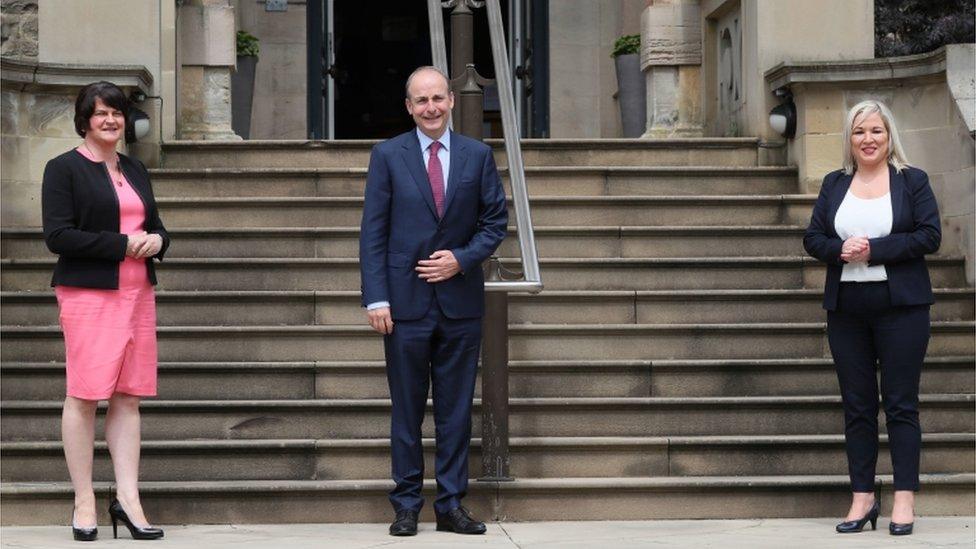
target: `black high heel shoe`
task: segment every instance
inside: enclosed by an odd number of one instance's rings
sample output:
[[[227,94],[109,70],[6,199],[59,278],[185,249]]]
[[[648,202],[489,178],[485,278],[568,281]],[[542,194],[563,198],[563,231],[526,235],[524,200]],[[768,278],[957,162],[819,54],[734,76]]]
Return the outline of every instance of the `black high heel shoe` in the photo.
[[[97,527],[85,528],[80,528],[75,526],[74,515],[72,512],[72,533],[75,541],[96,541],[98,533]]]
[[[876,526],[879,513],[879,505],[876,500],[873,505],[866,515],[860,519],[851,521],[846,521],[841,523],[836,526],[836,531],[839,533],[854,533],[861,532],[868,521],[871,523],[872,530],[876,530]]]
[[[109,513],[111,518],[113,530],[113,537],[117,539],[117,522],[121,521],[128,529],[132,538],[136,540],[148,540],[159,539],[163,537],[164,533],[162,529],[149,526],[145,527],[140,527],[133,524],[117,499],[113,499],[109,507]]]
[[[894,536],[909,535],[913,534],[913,527],[914,523],[908,523],[900,524],[902,523],[889,522],[889,534]]]

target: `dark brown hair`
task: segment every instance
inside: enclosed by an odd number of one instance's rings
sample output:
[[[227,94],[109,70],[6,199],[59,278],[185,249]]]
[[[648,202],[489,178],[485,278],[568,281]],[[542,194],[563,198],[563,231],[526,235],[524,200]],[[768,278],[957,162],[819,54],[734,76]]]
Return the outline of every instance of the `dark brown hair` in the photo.
[[[76,132],[79,136],[84,137],[89,127],[89,121],[95,110],[96,99],[100,99],[107,105],[122,112],[127,123],[129,118],[129,101],[122,90],[116,85],[110,82],[102,81],[86,85],[80,90],[75,103],[74,123]]]

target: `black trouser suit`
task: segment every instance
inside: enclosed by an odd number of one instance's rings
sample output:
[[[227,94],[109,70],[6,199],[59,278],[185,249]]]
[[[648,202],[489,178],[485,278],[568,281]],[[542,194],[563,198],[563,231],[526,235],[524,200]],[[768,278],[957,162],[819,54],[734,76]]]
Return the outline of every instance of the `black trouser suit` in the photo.
[[[834,227],[836,213],[851,185],[853,175],[839,170],[825,176],[804,239],[806,252],[827,264],[823,306],[827,311],[828,340],[837,371],[845,414],[845,436],[852,490],[856,492],[873,492],[878,448],[879,393],[877,375],[880,369],[880,396],[885,412],[896,490],[918,490],[921,433],[918,408],[919,382],[930,333],[929,308],[934,299],[924,255],[936,252],[942,240],[938,208],[926,173],[912,166],[897,170],[889,164],[889,183],[892,212],[892,227],[889,235],[870,239],[870,265],[884,265],[887,280],[876,282],[840,282],[845,262],[840,259],[843,241]]]

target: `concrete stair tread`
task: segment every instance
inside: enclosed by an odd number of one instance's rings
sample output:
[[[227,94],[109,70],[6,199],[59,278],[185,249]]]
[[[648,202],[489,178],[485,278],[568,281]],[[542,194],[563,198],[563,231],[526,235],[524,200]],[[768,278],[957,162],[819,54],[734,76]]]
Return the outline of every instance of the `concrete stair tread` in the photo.
[[[757,138],[718,138],[620,139],[521,139],[521,149],[525,166],[578,164],[670,165],[755,165],[761,162],[761,141]],[[367,166],[370,150],[380,141],[372,140],[328,141],[322,140],[249,140],[230,142],[176,140],[161,144],[162,164],[167,167],[207,167],[228,166],[277,167],[320,166],[324,165],[362,167]],[[489,139],[484,142],[492,148],[499,166],[507,166],[505,144],[499,139]]]
[[[603,333],[607,334],[640,332],[659,333],[697,331],[735,331],[753,332],[757,331],[796,332],[821,331],[826,328],[826,322],[786,322],[782,323],[723,323],[719,324],[705,323],[681,324],[511,324],[509,330],[516,333],[564,334],[581,333]],[[235,333],[280,333],[365,334],[369,335],[373,330],[367,325],[226,325],[222,326],[206,325],[184,325],[180,326],[158,326],[158,332]],[[1,325],[0,331],[10,334],[30,334],[61,333],[61,327],[57,325],[31,326]],[[973,330],[976,326],[976,321],[968,320],[948,320],[931,322],[933,332],[947,331],[956,332]]]
[[[509,296],[544,300],[548,298],[571,299],[595,299],[636,296],[641,297],[667,299],[672,297],[680,299],[698,299],[739,297],[746,299],[762,296],[787,298],[804,297],[821,297],[824,291],[817,289],[795,288],[797,289],[720,289],[686,290],[547,290],[538,294],[519,292],[513,293]],[[361,295],[359,291],[345,290],[317,291],[313,290],[157,290],[156,295],[157,299],[202,297],[218,299],[223,298],[231,299],[248,298],[272,299],[277,298],[285,299],[318,297],[357,298]],[[0,299],[10,300],[27,299],[45,299],[54,297],[54,290],[28,291],[0,291]],[[976,294],[976,289],[969,287],[949,287],[947,288],[933,288],[933,294],[947,296]]]
[[[509,360],[509,369],[563,370],[584,370],[645,369],[649,368],[687,370],[723,368],[759,368],[775,370],[786,367],[803,368],[833,368],[833,361],[828,358],[781,359],[700,359],[604,360]],[[338,371],[371,370],[386,370],[384,361],[311,361],[199,362],[159,362],[159,370],[245,371],[332,370]],[[39,362],[5,361],[0,367],[3,371],[14,372],[64,371],[64,362]],[[960,356],[930,356],[925,358],[925,364],[938,365],[948,365],[957,364],[961,367],[971,367],[976,361],[976,355]]]
[[[773,166],[683,165],[666,166],[662,165],[650,166],[615,165],[547,165],[545,166],[525,166],[525,173],[530,174],[534,173],[557,174],[568,172],[593,174],[622,173],[637,175],[662,175],[666,174],[735,176],[740,175],[797,175],[797,168],[792,166]],[[366,175],[368,167],[217,167],[195,168],[153,168],[148,170],[152,177],[169,177],[205,178],[209,176],[267,177],[284,176],[351,175]],[[498,166],[499,173],[507,173],[508,166]]]
[[[571,407],[594,408],[612,407],[621,408],[661,407],[730,406],[757,407],[791,405],[795,406],[837,404],[841,402],[840,395],[818,395],[814,396],[722,396],[700,397],[557,397],[509,398],[511,408],[527,407]],[[174,409],[304,409],[354,408],[361,409],[386,409],[390,407],[390,400],[386,398],[352,399],[281,399],[241,400],[173,400],[147,399],[141,402],[143,409],[169,410]],[[9,412],[20,410],[61,410],[64,401],[56,400],[40,401],[6,400],[0,403],[0,409]],[[919,402],[931,404],[960,404],[976,402],[976,394],[920,394]],[[474,398],[474,405],[479,407],[482,399]],[[100,401],[99,408],[105,408],[108,404]]]
[[[693,195],[671,196],[625,195],[581,196],[535,196],[529,201],[533,204],[573,205],[578,204],[613,204],[617,203],[632,204],[668,204],[672,203],[711,204],[787,203],[796,204],[813,204],[817,195],[809,194],[772,194],[768,195]],[[201,206],[216,205],[270,205],[277,206],[327,204],[348,204],[357,205],[363,203],[363,198],[355,196],[266,196],[222,197],[160,197],[155,200],[160,206],[173,205],[197,205]]]
[[[616,148],[653,149],[670,148],[684,148],[690,146],[698,146],[714,148],[724,148],[750,146],[758,147],[760,143],[759,137],[676,137],[656,139],[624,138],[522,138],[519,143],[523,149],[593,149]],[[228,149],[242,151],[272,148],[285,149],[314,149],[319,150],[360,148],[370,149],[382,141],[374,139],[324,140],[278,139],[270,140],[217,141],[207,140],[175,140],[165,141],[161,146],[164,152],[180,150],[224,150]],[[504,148],[504,140],[497,138],[490,138],[483,141],[494,148]]]
[[[509,324],[510,356],[514,360],[534,359],[595,359],[612,357],[617,359],[674,358],[802,358],[826,355],[826,330],[823,322],[702,323],[612,324],[591,323],[569,324]],[[341,357],[351,360],[374,360],[382,358],[382,339],[363,322],[359,313],[355,323],[319,324],[280,324],[164,325],[159,327],[160,358],[165,361],[257,361],[280,360],[288,361],[329,360]],[[10,326],[2,330],[3,360],[56,361],[63,358],[62,332],[54,319],[35,326]],[[974,354],[974,321],[941,320],[933,322],[929,354],[956,356]],[[198,315],[184,322],[200,322]]]
[[[729,226],[713,225],[677,226],[535,226],[534,231],[537,235],[554,234],[577,235],[629,235],[637,236],[655,234],[693,234],[708,235],[714,232],[737,234],[787,234],[802,233],[806,227],[799,225],[753,225]],[[168,230],[171,235],[203,236],[210,235],[245,235],[249,236],[262,235],[311,235],[356,236],[361,232],[358,226],[343,227],[179,227]],[[41,228],[2,228],[0,232],[0,236],[21,238],[30,237],[43,238]],[[509,232],[515,232],[515,227],[508,227]]]
[[[665,333],[670,331],[683,332],[690,330],[725,331],[799,331],[822,330],[826,328],[826,322],[783,322],[779,323],[717,323],[665,324],[511,324],[510,331],[527,333],[602,332],[608,333],[657,332]],[[221,326],[207,325],[158,326],[158,332],[184,332],[217,333],[221,332],[332,333],[347,334],[368,333],[373,330],[367,325],[336,325],[225,325]],[[931,322],[933,331],[967,331],[976,328],[976,320],[947,320]],[[61,327],[57,325],[32,326],[0,325],[0,331],[11,333],[60,333]]]
[[[595,267],[605,267],[609,265],[625,266],[660,265],[718,265],[823,265],[820,261],[808,256],[795,255],[790,256],[698,257],[621,257],[599,258],[559,257],[539,258],[540,265]],[[285,265],[289,264],[358,265],[360,259],[353,257],[332,257],[326,258],[304,257],[297,258],[261,257],[221,257],[217,258],[177,258],[167,259],[160,265],[211,265],[266,264]],[[24,259],[10,258],[0,259],[0,266],[41,266],[54,265],[57,261],[54,257]],[[948,256],[936,256],[925,260],[932,265],[943,265],[960,263],[964,261],[962,257]],[[498,260],[509,265],[520,264],[522,259],[502,257]]]
[[[835,445],[844,443],[844,434],[824,434],[820,435],[713,435],[664,437],[660,436],[592,436],[548,437],[511,437],[509,443],[513,447],[624,447],[654,445],[675,445],[690,446],[697,445],[720,446],[751,445]],[[389,447],[389,439],[354,439],[217,439],[143,440],[141,446],[143,452],[190,451],[304,450],[321,448],[345,449]],[[59,441],[0,441],[0,452],[20,453],[43,452],[63,452],[63,444]],[[923,433],[923,443],[954,443],[967,444],[976,442],[976,432],[959,433]],[[436,444],[433,438],[423,438],[423,445],[429,448]],[[107,444],[103,441],[96,441],[96,449],[107,450]],[[471,444],[479,447],[482,443],[480,438],[474,437]],[[880,434],[880,441],[887,441],[888,434]]]
[[[509,482],[471,481],[465,504],[484,520],[514,521],[527,520],[573,520],[679,518],[836,517],[837,510],[850,502],[848,475],[826,474],[821,475],[644,477],[595,477],[519,478]],[[202,523],[228,523],[375,522],[380,533],[393,516],[386,496],[393,483],[387,479],[301,480],[147,481],[139,483],[144,506],[160,524],[183,524],[189,516]],[[7,482],[0,484],[0,497],[4,498],[4,524],[61,524],[71,504],[72,486],[68,481],[50,482]],[[921,474],[919,478],[927,496],[920,499],[917,513],[922,516],[945,515],[973,515],[972,492],[976,479],[973,473]],[[875,480],[883,499],[889,497],[894,483],[891,475],[878,475]],[[114,486],[108,482],[97,482],[93,485],[98,496],[107,498]],[[424,482],[424,494],[433,497],[435,484],[432,479]],[[434,518],[428,505],[420,517],[427,524]],[[102,510],[99,521],[108,521]]]
[[[472,490],[497,489],[509,491],[547,489],[556,490],[597,489],[654,489],[697,490],[731,488],[736,489],[810,487],[814,486],[833,487],[849,487],[849,477],[845,475],[790,475],[786,476],[708,476],[686,477],[620,477],[526,478],[505,482],[471,482]],[[355,492],[362,491],[387,491],[392,484],[389,480],[362,479],[358,480],[246,480],[224,481],[140,481],[140,492],[146,495],[209,492],[245,492],[250,494],[284,492],[329,491]],[[74,492],[70,482],[11,482],[0,484],[0,496],[26,495],[67,495]],[[922,474],[920,478],[921,485],[976,485],[976,474],[968,473]],[[892,475],[877,475],[878,483],[884,487],[893,483]],[[94,487],[98,493],[108,492],[113,483],[97,482]],[[434,480],[425,479],[425,488],[433,488]]]

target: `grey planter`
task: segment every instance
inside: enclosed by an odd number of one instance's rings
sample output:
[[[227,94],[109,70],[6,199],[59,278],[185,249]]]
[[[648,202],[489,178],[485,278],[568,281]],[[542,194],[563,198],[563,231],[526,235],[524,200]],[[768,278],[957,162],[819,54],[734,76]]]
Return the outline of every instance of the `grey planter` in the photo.
[[[640,68],[640,55],[635,53],[617,56],[615,60],[618,89],[618,101],[620,109],[623,132],[623,137],[639,137],[644,133],[646,124],[646,84],[645,77]]]
[[[237,56],[237,69],[232,75],[231,85],[232,101],[232,130],[244,139],[249,139],[256,66],[258,58],[254,56]]]

